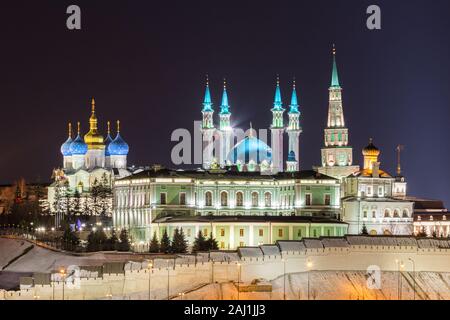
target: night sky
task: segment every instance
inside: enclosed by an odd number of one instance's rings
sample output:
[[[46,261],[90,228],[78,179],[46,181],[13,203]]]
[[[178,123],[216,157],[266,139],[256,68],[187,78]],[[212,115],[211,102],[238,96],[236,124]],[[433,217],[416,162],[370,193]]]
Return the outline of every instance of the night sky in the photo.
[[[280,75],[284,105],[289,104],[292,77],[296,76],[302,115],[301,166],[305,170],[320,163],[320,149],[323,143],[323,129],[326,124],[331,67],[331,46],[336,43],[340,80],[343,87],[344,111],[356,162],[362,163],[361,151],[371,136],[381,151],[382,168],[395,174],[396,144],[405,145],[402,163],[410,194],[443,200],[450,206],[449,134],[450,102],[450,6],[449,0],[407,1],[248,1],[18,1],[1,5],[0,91],[1,119],[0,132],[0,183],[9,183],[22,176],[31,181],[50,181],[51,169],[63,165],[59,147],[67,137],[67,122],[82,121],[83,134],[87,131],[91,97],[95,97],[101,132],[105,133],[107,120],[121,119],[121,135],[130,144],[129,164],[144,165],[159,163],[170,166],[171,132],[178,127],[192,129],[194,120],[199,120],[206,73],[210,75],[211,89],[216,115],[220,102],[222,77],[227,78],[233,125],[248,128],[250,120],[255,128],[268,128],[270,121],[276,74]],[[377,3],[382,9],[382,31],[369,31],[366,27],[366,7]],[[66,27],[66,8],[71,4],[80,5],[82,12],[82,31],[69,31]]]

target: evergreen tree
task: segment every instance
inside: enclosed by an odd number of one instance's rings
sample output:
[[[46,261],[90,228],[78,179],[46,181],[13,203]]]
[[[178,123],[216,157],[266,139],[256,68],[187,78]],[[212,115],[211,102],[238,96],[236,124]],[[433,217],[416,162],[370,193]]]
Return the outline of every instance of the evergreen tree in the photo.
[[[423,227],[420,231],[419,233],[418,231],[417,237],[424,237],[422,238],[428,237],[428,235],[425,229]]]
[[[362,231],[361,230],[361,235],[368,236],[369,234],[367,228],[365,224],[363,224]]]
[[[120,242],[118,246],[118,250],[120,251],[124,251],[125,252],[130,251],[130,244],[129,239],[128,232],[125,228],[121,230],[119,237]]]
[[[186,253],[187,251],[187,243],[182,227],[180,231],[177,227],[174,232],[172,244],[172,252],[175,253]]]
[[[195,238],[192,250],[193,254],[194,253],[201,251],[205,251],[207,249],[207,245],[205,237],[203,235],[201,229],[198,233],[198,236]]]
[[[170,240],[167,233],[167,229],[165,229],[163,235],[161,239],[160,248],[160,252],[163,253],[170,253],[171,249],[171,245]]]
[[[70,226],[67,224],[66,224],[62,238],[63,249],[73,251],[75,248],[79,243],[79,239],[75,233],[75,232],[71,230]]]
[[[96,234],[95,231],[91,231],[88,236],[87,241],[87,245],[86,250],[90,252],[94,252],[99,250],[99,247],[98,242],[96,238]]]
[[[217,240],[213,237],[212,232],[211,232],[209,237],[206,241],[206,249],[209,250],[218,250],[219,248]]]
[[[111,235],[107,242],[108,243],[107,248],[107,250],[112,250],[110,251],[117,250],[118,245],[119,241],[119,240],[116,233],[115,229],[113,227]]]
[[[156,233],[155,231],[152,239],[150,243],[149,250],[150,253],[158,253],[160,251],[160,247],[159,242],[156,235]]]

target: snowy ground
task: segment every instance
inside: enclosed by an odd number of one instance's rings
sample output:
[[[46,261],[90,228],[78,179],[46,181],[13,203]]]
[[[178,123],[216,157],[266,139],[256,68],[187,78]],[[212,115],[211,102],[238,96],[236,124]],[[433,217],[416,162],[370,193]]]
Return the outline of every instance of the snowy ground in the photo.
[[[311,272],[310,277],[310,288],[309,299],[314,300],[396,300],[400,298],[404,300],[430,300],[450,300],[450,273],[436,273],[428,272],[418,273],[416,279],[416,294],[414,295],[414,282],[412,274],[404,273],[400,276],[397,272],[383,272],[382,277],[382,286],[380,290],[369,290],[366,285],[366,272],[348,271],[350,272],[325,271],[321,272]],[[182,297],[186,300],[237,300],[280,300],[284,299],[284,278],[286,282],[286,300],[308,300],[308,276],[306,272],[301,274],[291,274],[272,281],[273,291],[269,292],[248,293],[240,292],[239,296],[235,285],[231,283],[211,284],[194,291],[185,293]],[[174,299],[181,299],[180,297]]]

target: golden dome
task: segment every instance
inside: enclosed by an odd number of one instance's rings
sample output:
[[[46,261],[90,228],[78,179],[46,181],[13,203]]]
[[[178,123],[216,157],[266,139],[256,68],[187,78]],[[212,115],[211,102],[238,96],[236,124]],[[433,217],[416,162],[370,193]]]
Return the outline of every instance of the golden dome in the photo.
[[[362,154],[365,156],[372,156],[377,157],[380,155],[380,151],[373,143],[373,139],[371,138],[369,142],[369,145],[362,150]]]
[[[92,108],[91,115],[89,120],[90,128],[89,132],[85,134],[84,139],[85,143],[89,146],[88,147],[89,150],[94,149],[101,149],[99,150],[105,149],[104,139],[102,135],[98,132],[98,128],[97,124],[98,122],[97,118],[95,114],[95,101],[93,98],[91,104]]]

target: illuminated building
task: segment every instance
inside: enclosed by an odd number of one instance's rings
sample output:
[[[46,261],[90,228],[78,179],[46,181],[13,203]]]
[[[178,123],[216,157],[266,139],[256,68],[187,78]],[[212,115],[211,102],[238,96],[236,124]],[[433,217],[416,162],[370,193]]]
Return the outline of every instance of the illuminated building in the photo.
[[[68,137],[60,149],[63,159],[63,165],[61,169],[55,169],[53,174],[54,182],[48,187],[48,200],[51,212],[56,213],[55,224],[58,228],[65,215],[72,211],[70,207],[74,199],[79,202],[74,206],[79,207],[79,213],[89,211],[93,216],[101,213],[93,209],[94,206],[89,203],[90,193],[93,186],[102,185],[106,188],[112,189],[112,181],[118,178],[122,178],[132,173],[127,168],[127,156],[130,148],[120,135],[120,122],[117,120],[117,133],[113,140],[111,136],[109,120],[106,139],[99,132],[94,99],[91,101],[91,115],[89,119],[89,130],[82,138],[80,121],[77,125],[77,136],[72,139],[72,128],[69,122]],[[106,212],[100,214],[111,215],[112,198],[106,200]]]

